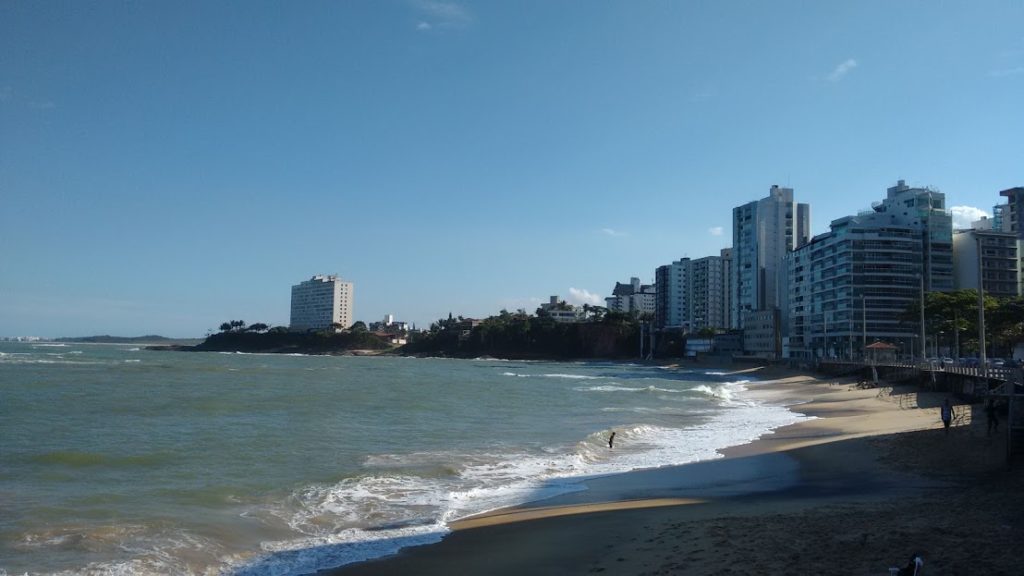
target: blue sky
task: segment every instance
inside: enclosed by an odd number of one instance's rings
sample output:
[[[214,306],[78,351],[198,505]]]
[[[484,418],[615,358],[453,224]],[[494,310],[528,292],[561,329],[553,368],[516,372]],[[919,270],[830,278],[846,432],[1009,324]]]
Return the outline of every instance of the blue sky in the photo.
[[[336,273],[355,283],[355,318],[371,322],[389,313],[422,326],[450,313],[479,317],[522,306],[531,311],[551,294],[582,303],[634,275],[650,282],[656,267],[684,256],[711,256],[731,242],[731,208],[766,195],[771,184],[789,185],[811,208],[814,233],[826,231],[830,220],[866,209],[900,178],[946,192],[948,205],[991,211],[1001,189],[1024,185],[1024,6],[1023,2],[611,2],[575,1],[458,2],[398,0],[331,2],[5,2],[0,5],[0,335],[72,336],[93,334],[199,336],[228,319],[286,325],[291,285],[319,273]]]

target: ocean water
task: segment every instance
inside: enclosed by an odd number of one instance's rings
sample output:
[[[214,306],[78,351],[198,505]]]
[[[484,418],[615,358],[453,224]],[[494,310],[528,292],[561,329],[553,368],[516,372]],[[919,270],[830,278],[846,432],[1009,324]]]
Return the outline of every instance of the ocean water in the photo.
[[[803,419],[784,407],[761,404],[744,396],[751,383],[714,372],[629,364],[152,352],[131,346],[0,343],[0,574],[300,574],[392,553],[405,546],[440,541],[451,521],[488,510],[581,490],[587,477],[716,458],[716,449],[752,441],[766,431]],[[610,432],[616,431],[614,450],[606,446]]]

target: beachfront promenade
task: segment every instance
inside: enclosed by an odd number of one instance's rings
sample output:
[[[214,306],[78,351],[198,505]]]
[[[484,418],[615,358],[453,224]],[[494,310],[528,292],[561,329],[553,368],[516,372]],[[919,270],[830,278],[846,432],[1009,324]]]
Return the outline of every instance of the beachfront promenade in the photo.
[[[926,381],[936,382],[941,379],[951,383],[971,383],[975,385],[967,388],[974,388],[970,393],[961,389],[951,391],[980,395],[1008,395],[1011,391],[1011,387],[1003,385],[1009,381],[1021,386],[1022,380],[1022,369],[1018,368],[969,366],[930,361],[928,362],[855,360],[841,359],[828,359],[818,362],[819,370],[827,372],[839,371],[853,373],[862,370],[869,375],[873,367],[879,378],[886,379],[882,373],[904,380],[919,379]],[[983,383],[987,383],[988,387],[977,387]]]

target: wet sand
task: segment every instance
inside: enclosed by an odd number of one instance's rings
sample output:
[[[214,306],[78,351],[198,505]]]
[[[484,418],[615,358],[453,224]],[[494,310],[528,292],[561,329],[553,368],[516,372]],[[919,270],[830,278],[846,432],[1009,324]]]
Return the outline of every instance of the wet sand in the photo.
[[[1007,472],[1003,436],[987,437],[981,406],[956,406],[959,417],[948,435],[941,428],[937,411],[945,395],[908,388],[858,389],[851,383],[763,372],[754,375],[780,378],[752,386],[751,393],[767,402],[802,403],[792,409],[817,418],[777,430],[753,443],[726,450],[722,459],[587,480],[588,490],[456,522],[453,533],[439,544],[410,548],[392,557],[346,566],[328,573],[340,576],[399,574],[637,574],[792,574],[819,573],[882,575],[917,551],[925,557],[927,574],[1022,574],[1018,546],[1024,539],[1024,483],[1020,469]]]

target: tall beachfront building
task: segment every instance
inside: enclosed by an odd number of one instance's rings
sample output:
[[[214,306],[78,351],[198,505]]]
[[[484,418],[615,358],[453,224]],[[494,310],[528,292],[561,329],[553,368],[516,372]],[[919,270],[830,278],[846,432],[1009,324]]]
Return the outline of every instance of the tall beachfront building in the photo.
[[[1019,281],[1021,282],[1020,292],[1024,294],[1024,187],[1015,187],[1001,191],[1000,195],[1006,197],[1006,203],[995,207],[993,213],[993,229],[1010,233],[1016,237],[1016,246],[1018,255],[1017,268]]]
[[[902,180],[889,189],[885,200],[874,203],[872,210],[834,220],[830,232],[817,236],[809,243],[797,249],[787,257],[789,305],[788,314],[788,356],[794,358],[861,356],[864,346],[879,340],[898,346],[903,356],[919,355],[921,348],[919,326],[899,319],[904,311],[919,298],[922,291],[953,289],[952,220],[945,208],[945,194],[925,188],[909,188]]]
[[[353,323],[353,283],[341,280],[335,275],[317,275],[309,279],[291,287],[291,306],[290,329],[296,331],[317,330],[330,328],[333,324],[338,324],[344,328],[349,328]]]
[[[1008,221],[1002,225],[1001,229],[1016,234],[1019,240],[1024,240],[1024,187],[1015,187],[1000,192],[1000,195],[1007,198],[1006,208],[1001,216]]]
[[[785,299],[780,287],[781,278],[785,273],[783,259],[787,253],[808,242],[810,238],[810,208],[808,204],[798,204],[794,202],[793,189],[772,185],[767,197],[733,208],[733,235],[731,273],[730,315],[729,323],[732,328],[744,328],[744,316],[755,311],[778,309],[784,305]]]
[[[659,267],[656,271],[656,292],[655,322],[658,327],[664,329],[681,329],[686,332],[695,332],[705,328],[721,329],[726,327],[728,317],[725,302],[726,283],[728,276],[722,256],[710,256],[694,260],[683,258],[670,264]]]
[[[991,229],[991,220],[981,220],[982,227],[955,231],[953,235],[954,260],[955,268],[954,284],[957,289],[978,289],[980,276],[982,286],[986,295],[1001,297],[1015,297],[1021,294],[1021,276],[1018,238],[1013,233]]]

